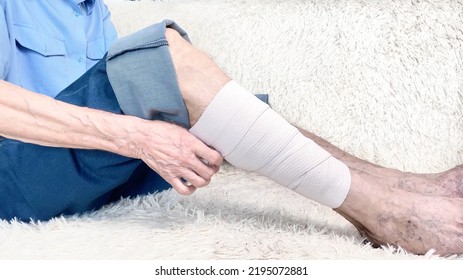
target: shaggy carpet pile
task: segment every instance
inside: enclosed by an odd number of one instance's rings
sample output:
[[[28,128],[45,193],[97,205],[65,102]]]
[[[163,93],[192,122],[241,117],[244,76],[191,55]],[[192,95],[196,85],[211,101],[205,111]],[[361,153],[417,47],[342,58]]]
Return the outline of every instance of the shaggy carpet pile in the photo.
[[[356,156],[381,165],[412,172],[439,172],[463,163],[463,1],[419,0],[326,0],[254,0],[137,1],[107,0],[113,20],[122,36],[165,18],[173,19],[189,32],[192,42],[210,55],[231,76],[253,92],[269,94],[272,107],[291,122],[316,134]],[[95,212],[38,223],[0,222],[0,258],[8,259],[419,259],[440,258],[431,251],[424,256],[416,256],[399,249],[389,248],[375,249],[364,243],[355,228],[332,210],[301,197],[265,178],[225,164],[210,186],[200,190],[191,196],[181,196],[172,191],[117,202]]]

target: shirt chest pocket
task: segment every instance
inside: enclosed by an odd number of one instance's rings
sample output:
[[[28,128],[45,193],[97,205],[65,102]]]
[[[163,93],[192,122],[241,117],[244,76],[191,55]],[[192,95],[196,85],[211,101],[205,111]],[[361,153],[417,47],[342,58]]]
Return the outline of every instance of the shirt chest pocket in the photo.
[[[46,57],[53,56],[65,56],[67,53],[66,46],[64,41],[55,37],[42,33],[35,29],[30,27],[17,25],[15,28],[15,34],[16,44],[21,47],[39,54]],[[96,61],[102,59],[106,52],[105,47],[105,40],[103,36],[89,41],[87,44],[86,54],[88,59]]]
[[[42,55],[46,57],[53,56],[62,56],[66,55],[66,47],[64,41],[52,36],[47,34],[41,33],[37,30],[33,28],[22,26],[16,25],[14,34],[17,46],[37,53]]]
[[[101,37],[96,39],[92,40],[87,43],[87,57],[88,59],[96,61],[102,59],[106,52],[105,47],[105,41],[104,37]]]

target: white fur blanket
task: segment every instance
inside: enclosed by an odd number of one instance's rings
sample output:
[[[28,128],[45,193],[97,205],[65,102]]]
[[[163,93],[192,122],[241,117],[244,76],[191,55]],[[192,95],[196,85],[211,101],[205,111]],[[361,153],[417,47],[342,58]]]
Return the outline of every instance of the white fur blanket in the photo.
[[[423,172],[443,171],[463,162],[463,2],[435,0],[381,0],[373,1],[351,0],[281,0],[239,1],[234,0],[158,1],[136,1],[108,0],[112,18],[122,36],[165,18],[174,19],[188,31],[194,44],[208,53],[235,79],[253,92],[269,93],[272,107],[293,123],[315,133],[351,153],[375,163],[408,171]],[[181,197],[172,191],[117,203],[98,211],[77,217],[62,217],[45,223],[31,224],[0,222],[0,258],[83,259],[389,259],[436,258],[431,252],[425,256],[416,256],[389,248],[374,249],[364,244],[354,228],[332,210],[305,199],[260,176],[225,165],[209,187],[198,191],[193,196]]]

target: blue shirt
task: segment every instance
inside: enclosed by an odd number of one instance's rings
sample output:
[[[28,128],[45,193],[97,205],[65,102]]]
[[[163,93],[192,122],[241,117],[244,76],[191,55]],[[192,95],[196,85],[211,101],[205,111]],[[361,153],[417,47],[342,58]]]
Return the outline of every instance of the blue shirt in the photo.
[[[110,45],[117,37],[116,30],[110,20],[110,12],[102,0],[0,0],[0,78],[7,81],[36,92],[45,94],[53,97],[83,74],[104,56]]]

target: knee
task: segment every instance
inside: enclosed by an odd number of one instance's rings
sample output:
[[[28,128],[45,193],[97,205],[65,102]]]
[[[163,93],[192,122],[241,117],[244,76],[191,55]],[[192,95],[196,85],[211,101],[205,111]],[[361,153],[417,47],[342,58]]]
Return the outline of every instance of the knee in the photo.
[[[168,42],[168,47],[174,63],[174,66],[176,66],[176,70],[178,70],[178,64],[182,64],[186,59],[190,59],[195,54],[195,50],[193,46],[186,40],[175,30],[171,28],[166,28],[165,36]]]
[[[166,30],[165,35],[170,47],[175,46],[176,46],[180,44],[189,44],[189,42],[184,39],[177,31],[171,28],[166,28]]]

